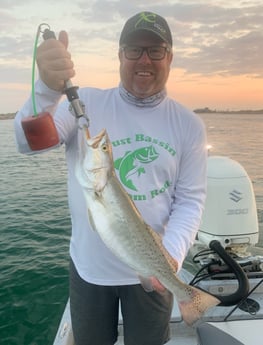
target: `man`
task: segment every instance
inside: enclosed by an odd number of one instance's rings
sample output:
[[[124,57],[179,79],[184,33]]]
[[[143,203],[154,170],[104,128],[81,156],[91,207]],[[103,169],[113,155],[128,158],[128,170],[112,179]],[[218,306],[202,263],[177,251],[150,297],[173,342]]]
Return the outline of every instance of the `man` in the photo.
[[[166,20],[155,13],[143,12],[135,15],[127,21],[121,33],[119,44],[120,77],[121,81],[118,87],[107,90],[89,88],[79,89],[79,95],[86,108],[90,122],[90,136],[97,134],[102,128],[106,128],[112,143],[115,166],[117,175],[147,223],[162,236],[164,245],[177,262],[180,268],[189,248],[192,244],[198,229],[205,198],[206,164],[206,137],[203,124],[197,116],[167,96],[165,85],[168,78],[173,55],[172,50],[172,36]],[[64,86],[64,81],[74,76],[73,63],[67,49],[67,33],[61,32],[58,40],[48,40],[42,43],[38,50],[37,58],[40,78],[35,87],[38,104],[52,112],[61,143],[66,144],[66,155],[68,167],[68,194],[72,220],[72,235],[70,245],[71,264],[70,269],[70,295],[73,330],[76,345],[110,345],[116,343],[119,301],[124,323],[124,339],[126,345],[161,345],[169,340],[169,323],[173,301],[171,294],[153,277],[149,278],[152,292],[146,292],[141,285],[136,273],[115,257],[105,246],[99,237],[92,229],[87,214],[82,190],[75,177],[74,170],[81,133],[66,101],[58,105]],[[16,116],[15,127],[18,147],[21,152],[32,153],[28,145],[21,127],[21,120],[33,113],[29,100]],[[148,152],[144,156],[139,152]]]

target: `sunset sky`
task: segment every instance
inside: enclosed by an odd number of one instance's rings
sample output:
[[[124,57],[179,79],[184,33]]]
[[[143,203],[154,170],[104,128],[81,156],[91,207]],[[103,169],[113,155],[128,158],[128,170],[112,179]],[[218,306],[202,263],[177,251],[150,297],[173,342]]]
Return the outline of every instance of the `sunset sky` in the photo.
[[[77,86],[115,87],[119,82],[118,41],[120,32],[126,20],[139,11],[148,10],[158,13],[166,18],[173,34],[174,48],[174,58],[167,88],[170,95],[191,109],[207,107],[218,110],[263,109],[263,0],[176,0],[165,1],[117,0],[47,0],[43,1],[33,0],[22,1],[18,0],[0,0],[0,15],[0,106],[0,113],[16,112],[28,97],[31,90],[32,61],[33,49],[37,29],[40,23],[48,23],[56,34],[62,29],[68,31],[70,42],[69,48],[75,64],[76,76],[72,81]]]

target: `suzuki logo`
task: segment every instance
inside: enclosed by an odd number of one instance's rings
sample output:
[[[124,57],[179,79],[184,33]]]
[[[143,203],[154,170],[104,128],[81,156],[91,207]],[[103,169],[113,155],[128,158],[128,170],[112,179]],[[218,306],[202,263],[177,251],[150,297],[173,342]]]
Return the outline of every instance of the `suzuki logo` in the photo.
[[[228,194],[230,194],[230,200],[231,200],[237,203],[238,202],[241,200],[242,200],[242,193],[236,190],[234,190]]]

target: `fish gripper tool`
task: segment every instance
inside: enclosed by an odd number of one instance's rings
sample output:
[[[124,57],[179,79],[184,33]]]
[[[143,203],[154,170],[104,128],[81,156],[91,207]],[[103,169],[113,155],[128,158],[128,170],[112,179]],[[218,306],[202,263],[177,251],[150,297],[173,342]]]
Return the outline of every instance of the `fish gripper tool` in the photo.
[[[67,98],[70,103],[70,107],[69,108],[70,112],[76,117],[76,119],[84,118],[86,121],[85,127],[89,127],[89,119],[86,114],[85,111],[85,106],[83,102],[79,99],[79,96],[77,90],[78,90],[78,86],[73,86],[73,85],[70,79],[66,81],[65,82],[65,88],[63,91],[64,94],[66,94]],[[56,39],[55,33],[48,28],[47,27],[44,31],[42,36],[44,40],[51,39],[51,38]]]

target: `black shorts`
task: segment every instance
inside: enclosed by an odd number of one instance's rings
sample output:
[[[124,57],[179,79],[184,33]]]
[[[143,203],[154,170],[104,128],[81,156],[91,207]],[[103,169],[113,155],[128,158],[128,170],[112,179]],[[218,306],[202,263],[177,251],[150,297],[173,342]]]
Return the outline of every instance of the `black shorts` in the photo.
[[[73,332],[76,345],[113,345],[117,340],[118,335],[119,303],[120,303],[123,320],[124,341],[125,345],[161,345],[166,343],[170,337],[169,325],[173,303],[173,296],[168,290],[162,295],[156,292],[146,292],[140,284],[120,286],[101,286],[88,283],[83,280],[78,274],[72,260],[70,266],[70,303]]]

